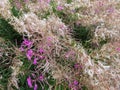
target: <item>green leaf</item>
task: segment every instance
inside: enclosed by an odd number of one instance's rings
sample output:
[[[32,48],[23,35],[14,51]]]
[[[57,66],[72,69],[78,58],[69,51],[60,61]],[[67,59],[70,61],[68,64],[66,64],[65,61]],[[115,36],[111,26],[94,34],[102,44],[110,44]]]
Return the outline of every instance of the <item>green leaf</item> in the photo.
[[[73,0],[67,0],[67,2],[69,5],[72,1]]]
[[[16,17],[19,17],[19,10],[17,10],[17,8],[13,6],[11,10],[12,14]]]

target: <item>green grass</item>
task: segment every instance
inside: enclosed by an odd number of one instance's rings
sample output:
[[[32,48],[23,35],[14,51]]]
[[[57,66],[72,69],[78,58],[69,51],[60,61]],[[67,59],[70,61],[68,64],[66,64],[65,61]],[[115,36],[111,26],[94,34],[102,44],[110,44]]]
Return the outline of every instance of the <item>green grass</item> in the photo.
[[[15,55],[13,50],[15,49],[12,50],[13,47],[12,46],[10,42],[8,41],[6,41],[0,38],[0,49],[2,49],[1,54],[3,55],[1,56],[0,57],[0,74],[2,77],[2,79],[0,79],[0,86],[1,84],[4,89],[5,90],[7,90],[7,86],[9,77],[11,76],[12,70],[10,67],[12,64],[12,60]]]
[[[10,26],[9,22],[8,24],[9,20],[6,20],[0,17],[0,37],[5,38],[3,39],[11,41],[12,44],[16,45],[17,42],[19,46],[22,40],[22,35],[21,35],[16,31],[15,30],[11,24]]]

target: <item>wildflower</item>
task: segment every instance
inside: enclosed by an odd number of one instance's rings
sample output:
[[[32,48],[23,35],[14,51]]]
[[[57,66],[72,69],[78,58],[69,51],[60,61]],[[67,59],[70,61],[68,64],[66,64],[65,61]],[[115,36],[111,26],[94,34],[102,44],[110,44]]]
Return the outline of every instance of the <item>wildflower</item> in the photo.
[[[28,59],[28,60],[32,60],[31,59],[33,55],[33,50],[31,49],[27,51],[26,55]]]
[[[74,64],[74,68],[76,69],[81,68],[83,67],[78,63],[75,63],[77,64]]]
[[[30,47],[32,44],[32,42],[26,39],[24,39],[23,44],[24,45],[28,47]]]
[[[32,81],[30,75],[27,79],[28,86],[31,88],[34,87],[32,85]]]
[[[22,45],[19,49],[21,50],[19,51],[24,51],[24,49]]]
[[[77,69],[79,68],[79,64],[78,63],[74,65],[74,68]]]
[[[39,78],[40,81],[43,81],[44,79],[43,75],[40,75]]]
[[[43,48],[40,48],[39,51],[42,55],[44,52]]]
[[[41,55],[39,57],[40,60],[43,60],[45,57]]]
[[[76,80],[75,79],[73,83],[75,86],[79,84],[80,83]]]
[[[114,12],[114,8],[113,7],[109,7],[107,10],[108,13],[113,13]]]
[[[47,0],[47,3],[50,3],[51,0]]]
[[[58,5],[57,8],[58,11],[60,11],[64,9],[62,6]]]
[[[37,58],[34,58],[33,64],[36,65],[37,63]]]
[[[120,51],[120,48],[115,49],[118,51]]]
[[[34,90],[37,90],[38,87],[36,83],[34,86]]]

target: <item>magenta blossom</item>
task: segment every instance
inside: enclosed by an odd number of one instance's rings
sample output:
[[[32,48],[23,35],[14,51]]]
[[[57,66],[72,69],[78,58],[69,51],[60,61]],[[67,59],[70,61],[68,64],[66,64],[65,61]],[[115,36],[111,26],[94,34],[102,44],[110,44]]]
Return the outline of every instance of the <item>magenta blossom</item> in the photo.
[[[57,8],[58,11],[60,11],[64,9],[62,6],[58,5]]]
[[[27,79],[28,86],[31,88],[34,87],[32,85],[32,81],[30,75]]]
[[[75,86],[79,84],[80,83],[76,80],[74,80],[73,83]]]
[[[34,86],[34,90],[37,90],[38,86],[36,83]]]
[[[31,49],[29,49],[26,54],[26,55],[29,61],[30,59],[31,61],[31,59],[33,55],[33,50]]]
[[[43,54],[44,53],[44,49],[42,48],[39,49],[40,54]]]
[[[28,47],[31,47],[32,43],[32,42],[26,39],[25,38],[22,44]]]
[[[108,13],[113,13],[114,12],[114,8],[113,7],[109,7],[107,10]]]
[[[19,49],[21,50],[19,51],[24,51],[24,49],[22,45]]]
[[[45,57],[41,55],[39,57],[40,60],[43,60]]]
[[[39,59],[35,58],[34,59],[33,64],[36,65],[37,64],[37,60]]]
[[[50,3],[51,0],[47,0],[47,3]]]
[[[79,68],[79,64],[78,63],[74,65],[74,68],[77,69]]]
[[[44,80],[44,76],[42,75],[40,75],[39,78],[40,81],[43,81]]]
[[[115,49],[118,51],[120,51],[120,48]]]
[[[75,65],[74,63],[74,68],[77,69],[81,68],[82,70],[82,66],[78,63],[76,63]]]

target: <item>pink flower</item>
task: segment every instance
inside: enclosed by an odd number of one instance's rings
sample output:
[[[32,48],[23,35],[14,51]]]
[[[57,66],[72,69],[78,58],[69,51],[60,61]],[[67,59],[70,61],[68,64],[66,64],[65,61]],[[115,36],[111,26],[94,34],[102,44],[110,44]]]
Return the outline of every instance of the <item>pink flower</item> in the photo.
[[[27,79],[28,86],[31,88],[33,87],[32,84],[31,78],[30,75]]]
[[[33,50],[31,49],[29,49],[26,54],[26,55],[29,61],[30,59],[31,61],[31,59],[33,55]]]
[[[26,39],[24,39],[23,44],[24,45],[28,47],[30,47],[32,44],[32,42]]]
[[[43,81],[44,80],[44,76],[42,75],[39,76],[40,81]]]
[[[50,3],[51,0],[47,0],[47,3]]]
[[[77,69],[81,68],[82,70],[82,66],[78,63],[76,63],[75,65],[74,63],[74,68]]]
[[[114,12],[114,8],[113,7],[109,7],[107,10],[108,13],[113,13]]]
[[[21,50],[19,51],[24,51],[24,49],[22,45],[19,49]]]
[[[74,80],[73,83],[75,86],[79,84],[80,83],[76,80]]]
[[[78,63],[74,65],[74,68],[77,69],[79,68],[79,64]]]
[[[42,55],[44,52],[43,48],[40,48],[39,51]]]
[[[37,90],[38,87],[36,83],[34,86],[34,90]]]
[[[118,51],[120,51],[120,48],[115,49]]]
[[[45,57],[41,55],[39,57],[40,60],[43,60]]]
[[[36,65],[37,63],[37,58],[34,58],[33,64]]]
[[[60,11],[64,9],[63,7],[59,5],[58,7],[57,5],[57,10]]]

